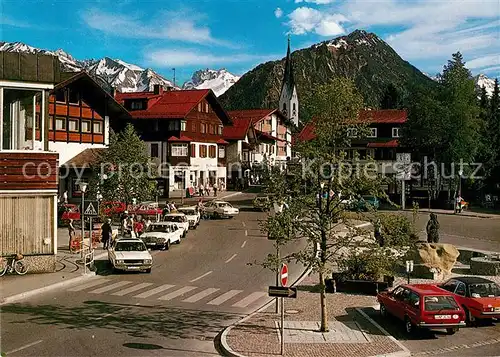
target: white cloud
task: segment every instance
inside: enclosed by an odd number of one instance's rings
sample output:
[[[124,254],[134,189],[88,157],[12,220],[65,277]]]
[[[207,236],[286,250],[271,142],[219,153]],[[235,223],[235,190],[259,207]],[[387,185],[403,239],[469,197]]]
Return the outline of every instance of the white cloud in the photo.
[[[137,18],[124,15],[103,12],[97,9],[90,9],[82,14],[82,18],[89,27],[110,34],[121,37],[132,38],[165,39],[189,42],[193,43],[225,46],[228,47],[235,47],[229,42],[213,38],[210,29],[204,26],[198,26],[195,22],[195,18],[189,16],[185,13],[172,13],[164,14],[158,19],[148,19],[147,23],[143,23]]]
[[[312,3],[320,5],[324,5],[329,4],[334,2],[336,0],[295,0],[295,3],[304,3],[302,2],[308,3]]]
[[[471,69],[476,69],[483,68],[487,67],[492,68],[500,66],[500,53],[496,53],[496,54],[484,56],[482,57],[476,58],[467,62],[466,61],[466,66]]]
[[[2,16],[0,19],[0,25],[4,26],[8,26],[22,28],[27,28],[32,27],[29,23],[13,19],[2,15]]]
[[[161,50],[149,51],[144,54],[144,58],[148,65],[159,67],[179,67],[196,65],[197,66],[212,66],[221,67],[226,64],[243,63],[258,63],[279,58],[279,56],[267,55],[251,55],[247,54],[225,55],[216,55],[191,49],[163,49]]]
[[[343,15],[337,14],[330,14],[318,11],[318,10],[307,7],[299,7],[290,14],[288,16],[290,20],[288,24],[290,27],[290,32],[293,34],[300,35],[312,32],[322,36],[336,36],[345,33],[345,31],[341,24],[341,23],[349,21]]]
[[[281,18],[283,14],[283,10],[282,9],[278,7],[278,8],[275,9],[274,14],[276,18]]]

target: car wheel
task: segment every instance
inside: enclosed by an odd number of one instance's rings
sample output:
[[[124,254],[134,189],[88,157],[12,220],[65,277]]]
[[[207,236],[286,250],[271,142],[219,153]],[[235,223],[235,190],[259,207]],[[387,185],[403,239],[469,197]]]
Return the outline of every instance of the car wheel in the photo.
[[[452,335],[456,333],[459,329],[458,327],[455,327],[451,328],[447,328],[446,330],[448,335]]]
[[[216,219],[220,219],[221,218],[219,213],[217,212],[215,212],[213,216],[215,220]]]
[[[166,246],[165,244],[165,249],[168,250],[170,249],[170,241],[167,241]]]
[[[463,308],[465,313],[466,321],[466,325],[469,326],[475,326],[477,325],[477,321],[475,317],[472,314],[469,309],[467,309],[464,305]]]
[[[151,268],[147,269],[144,271],[147,273],[151,273],[152,268],[151,270]]]
[[[176,243],[178,244],[181,244],[181,240],[180,237]]]
[[[380,306],[380,315],[383,317],[387,317],[387,311],[385,305],[381,303]]]
[[[409,317],[405,317],[404,321],[405,325],[405,329],[406,333],[410,335],[414,333],[415,332],[415,328]]]

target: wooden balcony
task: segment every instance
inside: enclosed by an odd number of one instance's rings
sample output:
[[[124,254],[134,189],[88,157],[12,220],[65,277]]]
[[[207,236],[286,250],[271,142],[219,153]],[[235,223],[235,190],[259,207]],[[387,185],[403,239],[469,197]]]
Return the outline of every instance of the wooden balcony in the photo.
[[[56,153],[30,151],[16,152],[6,152],[0,151],[0,191],[5,190],[57,190],[58,186],[58,154]]]

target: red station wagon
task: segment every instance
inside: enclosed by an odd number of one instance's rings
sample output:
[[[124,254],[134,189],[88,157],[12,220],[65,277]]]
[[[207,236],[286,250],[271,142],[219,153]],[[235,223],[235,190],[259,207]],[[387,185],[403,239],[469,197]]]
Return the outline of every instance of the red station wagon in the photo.
[[[473,324],[478,318],[483,320],[495,318],[500,320],[500,287],[495,282],[479,277],[458,277],[450,279],[439,286],[452,293],[457,301],[464,309],[466,316],[466,323]]]
[[[452,294],[434,285],[424,284],[410,284],[397,286],[393,291],[385,291],[378,294],[377,299],[380,304],[380,313],[385,317],[388,313],[405,322],[405,329],[408,334],[413,333],[417,328],[440,329],[446,329],[448,334],[453,334],[458,331],[459,327],[465,326],[465,313]]]

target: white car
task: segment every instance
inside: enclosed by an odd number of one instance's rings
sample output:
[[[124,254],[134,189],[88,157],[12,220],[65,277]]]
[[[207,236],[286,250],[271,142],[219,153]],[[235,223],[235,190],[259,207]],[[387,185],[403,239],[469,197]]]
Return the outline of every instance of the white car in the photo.
[[[151,273],[152,263],[152,257],[146,246],[142,240],[135,238],[119,238],[114,241],[111,247],[108,251],[108,258],[114,270],[131,271],[144,271],[147,273]]]
[[[179,213],[184,213],[186,216],[188,220],[189,224],[189,228],[194,229],[196,229],[200,222],[200,214],[196,206],[191,206],[187,207],[182,207],[177,209]]]
[[[176,224],[178,228],[182,230],[182,237],[183,239],[186,235],[189,229],[189,224],[187,216],[183,213],[170,213],[166,215],[165,215],[163,219],[163,221],[167,222],[171,222]]]
[[[158,248],[164,250],[168,250],[171,244],[175,243],[180,244],[181,240],[182,230],[178,228],[177,224],[170,222],[156,222],[158,223],[153,223],[148,227],[147,231],[140,235],[140,239],[145,243],[148,248]]]
[[[232,206],[229,202],[214,200],[204,205],[204,211],[207,216],[213,218],[232,218],[239,214],[239,209]]]

